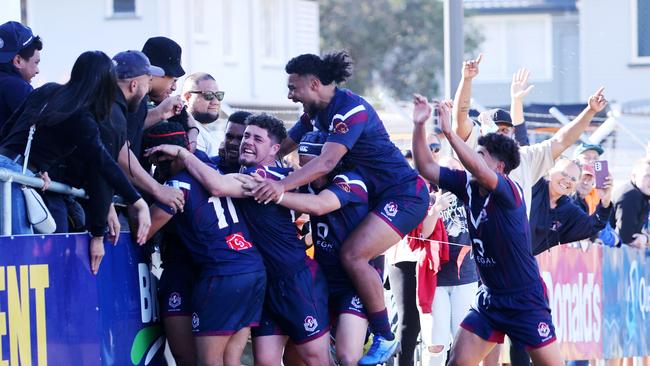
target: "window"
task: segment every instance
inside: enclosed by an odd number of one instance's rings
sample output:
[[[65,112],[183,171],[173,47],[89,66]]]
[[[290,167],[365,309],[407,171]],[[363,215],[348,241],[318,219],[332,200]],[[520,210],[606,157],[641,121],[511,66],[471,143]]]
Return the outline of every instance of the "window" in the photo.
[[[106,0],[106,9],[107,17],[111,18],[136,17],[139,13],[139,7],[138,0]]]
[[[509,82],[518,68],[525,67],[531,69],[531,80],[538,81],[552,81],[553,50],[552,39],[552,24],[551,17],[547,15],[528,15],[522,16],[474,16],[471,21],[483,33],[484,41],[479,47],[486,55],[481,64],[481,77],[477,79],[477,83],[484,82]]]
[[[632,36],[632,63],[650,63],[650,1],[646,0],[631,0]]]
[[[205,0],[193,0],[193,16],[191,22],[192,23],[194,40],[200,42],[204,42],[208,40],[207,32],[206,27],[206,16],[207,12]]]
[[[222,19],[221,23],[222,49],[222,56],[227,60],[233,60],[235,56],[234,38],[236,30],[234,27],[233,22],[234,13],[233,10],[233,0],[223,0],[222,5]]]
[[[264,0],[260,2],[261,7],[259,15],[260,15],[259,30],[260,34],[259,38],[260,56],[264,59],[271,62],[279,61],[282,53],[280,48],[283,35],[280,28],[283,20],[280,10],[280,1],[276,0]]]

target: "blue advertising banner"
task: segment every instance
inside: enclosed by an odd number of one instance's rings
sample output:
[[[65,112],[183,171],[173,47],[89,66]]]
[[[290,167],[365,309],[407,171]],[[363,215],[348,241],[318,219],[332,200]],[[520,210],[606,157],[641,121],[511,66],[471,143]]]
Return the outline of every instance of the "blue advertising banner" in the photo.
[[[602,267],[603,275],[603,336],[604,358],[611,358],[650,355],[650,251],[623,246],[622,248],[603,248],[603,263]]]
[[[0,237],[0,329],[0,364],[45,365],[49,363],[59,365],[163,365],[164,337],[159,323],[156,296],[156,279],[150,272],[145,250],[133,244],[127,233],[121,235],[117,246],[105,243],[106,253],[96,277],[90,272],[88,248],[89,238],[88,234],[54,234],[56,235]]]

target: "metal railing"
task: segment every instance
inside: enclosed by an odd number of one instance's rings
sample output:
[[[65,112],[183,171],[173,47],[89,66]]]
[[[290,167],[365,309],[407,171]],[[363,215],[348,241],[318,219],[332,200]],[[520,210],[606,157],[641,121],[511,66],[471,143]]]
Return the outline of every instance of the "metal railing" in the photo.
[[[12,226],[12,200],[11,187],[12,183],[16,183],[35,188],[41,188],[45,182],[42,179],[11,171],[5,168],[0,168],[0,181],[2,193],[2,201],[0,205],[2,216],[0,222],[0,235],[4,236],[8,236],[12,234],[11,230]],[[47,191],[67,195],[71,195],[80,198],[87,198],[86,192],[82,189],[74,188],[59,182],[52,181]]]

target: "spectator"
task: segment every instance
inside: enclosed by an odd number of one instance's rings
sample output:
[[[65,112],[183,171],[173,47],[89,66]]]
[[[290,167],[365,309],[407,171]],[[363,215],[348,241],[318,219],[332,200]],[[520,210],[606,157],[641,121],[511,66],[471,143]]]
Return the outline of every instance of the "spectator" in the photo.
[[[575,157],[582,166],[589,165],[593,165],[595,161],[599,160],[601,155],[604,153],[604,149],[598,144],[583,143],[578,146],[574,152]]]
[[[598,189],[597,194],[600,200],[593,215],[589,215],[572,202],[569,196],[573,191],[578,182],[581,173],[580,166],[575,162],[568,159],[560,159],[549,172],[549,179],[541,178],[533,187],[533,196],[531,204],[536,209],[531,212],[530,221],[532,249],[533,256],[560,244],[569,243],[589,238],[595,235],[606,226],[612,207],[611,202],[612,180],[611,175],[607,178],[603,189]]]
[[[510,177],[522,187],[528,215],[530,216],[531,188],[553,165],[555,160],[568,148],[576,142],[580,135],[587,127],[595,115],[606,107],[607,102],[603,94],[604,87],[599,89],[588,99],[588,104],[576,119],[556,132],[551,138],[542,142],[528,146],[520,147],[521,165],[510,173]],[[476,60],[466,61],[463,66],[462,77],[454,99],[454,118],[453,125],[454,131],[474,149],[480,133],[480,128],[474,124],[468,115],[470,105],[472,80],[479,74],[479,66],[482,54]],[[492,111],[491,119],[496,124],[483,132],[496,132],[514,138],[515,126],[524,122],[523,105],[523,99],[533,88],[527,84],[529,73],[525,70],[519,70],[513,77],[511,88],[511,115],[502,110]],[[485,130],[489,126],[483,126]],[[482,122],[486,119],[480,118]]]
[[[95,169],[107,182],[133,206],[138,224],[136,239],[139,244],[144,243],[150,224],[148,206],[129,182],[105,148],[100,139],[98,125],[108,117],[115,97],[116,89],[116,79],[112,60],[101,51],[88,51],[79,56],[72,69],[70,79],[66,84],[61,85],[53,83],[47,84],[33,92],[21,107],[12,116],[3,127],[0,140],[0,158],[3,166],[14,171],[20,171],[21,165],[29,131],[32,125],[36,126],[29,161],[30,172],[45,172],[58,161],[74,154]],[[14,207],[23,205],[23,211],[16,210],[13,219],[28,229],[21,232],[30,232],[25,217],[18,217],[17,213],[24,215],[24,202],[15,183],[12,191]],[[92,271],[97,273],[99,261],[93,261]],[[90,252],[103,251],[103,242],[100,248],[91,248]]]
[[[0,68],[0,128],[11,115],[24,101],[33,89],[30,84],[33,77],[39,73],[40,52],[43,46],[40,36],[34,36],[31,29],[17,22],[11,21],[0,25]]]
[[[423,354],[423,365],[428,366],[438,365],[442,366],[446,364],[448,351],[455,334],[474,299],[478,286],[478,276],[475,265],[469,253],[471,249],[471,240],[468,228],[467,214],[464,205],[452,192],[444,191],[436,202],[441,205],[440,216],[444,223],[449,242],[449,261],[442,264],[441,268],[437,275],[437,286],[433,302],[432,311],[429,315],[420,313],[420,321],[422,332],[422,339],[427,349]],[[462,166],[458,160],[450,157],[444,157],[440,159],[441,165],[454,169],[463,170]]]
[[[600,200],[595,189],[595,173],[593,165],[588,164],[582,166],[582,170],[579,181],[576,186],[576,191],[572,197],[573,202],[585,212],[593,215]]]
[[[643,159],[636,162],[632,170],[631,180],[621,187],[621,189],[616,196],[614,210],[615,208],[614,222],[622,243],[637,247],[646,247],[650,241],[647,231],[649,212],[650,186],[650,160]]]
[[[218,148],[220,142],[207,127],[218,120],[219,116],[221,103],[224,97],[224,92],[219,90],[218,86],[214,78],[210,74],[199,72],[188,76],[184,82],[181,96],[184,103],[190,116],[199,123],[195,125],[199,131],[196,148],[205,152],[210,157],[218,155]]]

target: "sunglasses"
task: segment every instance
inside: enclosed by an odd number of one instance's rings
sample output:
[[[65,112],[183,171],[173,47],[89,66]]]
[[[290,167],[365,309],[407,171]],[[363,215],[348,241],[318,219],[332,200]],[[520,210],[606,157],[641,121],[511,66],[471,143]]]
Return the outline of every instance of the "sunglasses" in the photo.
[[[189,91],[189,93],[197,94],[201,94],[204,100],[209,101],[210,101],[216,98],[218,101],[222,101],[224,99],[225,93],[224,91],[219,91],[215,92],[211,91]]]
[[[434,153],[438,153],[440,151],[441,147],[441,145],[437,143],[433,143],[429,145],[430,150]]]

